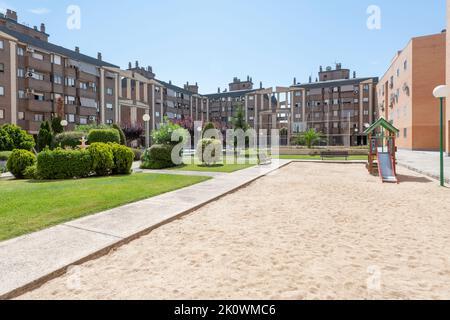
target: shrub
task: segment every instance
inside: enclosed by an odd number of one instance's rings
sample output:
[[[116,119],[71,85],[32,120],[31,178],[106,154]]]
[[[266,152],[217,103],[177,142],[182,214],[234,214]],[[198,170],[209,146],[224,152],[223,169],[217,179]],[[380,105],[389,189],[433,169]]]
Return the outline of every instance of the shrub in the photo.
[[[25,171],[28,167],[33,166],[36,162],[36,158],[34,154],[27,150],[16,149],[12,153],[7,162],[7,167],[8,171],[12,173],[17,179],[21,179],[25,177],[24,176]]]
[[[81,145],[81,139],[86,135],[82,132],[66,132],[56,135],[55,140],[55,145],[56,147],[67,148],[72,148],[74,149]]]
[[[162,124],[159,130],[156,130],[152,132],[152,140],[154,144],[161,145],[176,145],[189,135],[188,131],[180,126],[172,123],[173,122],[167,121],[166,123]],[[183,136],[185,137],[181,137],[179,141],[175,142],[172,141],[172,134],[177,130],[183,130]]]
[[[134,161],[140,161],[142,157],[143,153],[144,152],[140,149],[131,149],[134,154]]]
[[[38,179],[37,169],[37,165],[35,163],[34,165],[27,167],[24,171],[24,177],[25,179],[36,180]]]
[[[128,128],[124,128],[123,131],[126,137],[127,141],[132,141],[140,139],[140,138],[144,133],[144,129],[140,127],[130,127]]]
[[[42,179],[50,180],[57,179],[67,179],[88,177],[92,171],[92,158],[90,154],[87,150],[66,150],[59,148],[52,151],[48,150],[39,153],[37,159],[37,176]]]
[[[119,132],[115,129],[94,129],[89,132],[88,136],[88,140],[89,144],[98,143],[115,143],[120,144],[120,136]]]
[[[31,151],[35,146],[35,142],[33,137],[19,127],[15,125],[9,124],[4,124],[0,129],[0,151],[12,151],[15,149],[19,149]]]
[[[127,140],[124,132],[121,127],[116,124],[113,124],[112,128],[117,130],[119,132],[120,138],[120,144],[126,146],[127,142]]]
[[[37,149],[40,151],[44,150],[47,147],[51,147],[53,142],[53,137],[49,122],[47,121],[46,121],[41,124],[39,132],[37,139]]]
[[[106,176],[112,173],[112,171],[114,168],[114,157],[112,149],[109,144],[101,143],[94,143],[89,146],[88,150],[92,158],[92,168],[95,173],[99,176]]]
[[[100,129],[100,130],[105,129],[111,129],[111,127],[110,125],[102,124],[96,125],[98,124],[90,124],[86,125],[77,125],[74,130],[76,132],[80,132],[85,133],[86,136],[91,130]]]
[[[54,135],[59,134],[64,132],[64,128],[61,124],[62,119],[58,117],[54,118],[53,118],[51,122],[51,128],[53,132]]]
[[[13,153],[10,151],[3,151],[1,152],[0,153],[0,161],[7,161],[11,155]]]
[[[223,153],[222,152],[222,144],[220,140],[214,139],[203,139],[198,142],[196,153],[199,160],[203,163],[209,166],[221,161]]]
[[[134,154],[132,150],[125,146],[111,143],[110,146],[113,153],[114,160],[114,164],[113,173],[116,174],[130,174],[134,158]]]
[[[163,169],[172,167],[176,166],[172,161],[171,155],[172,155],[173,146],[167,145],[154,145],[145,151],[142,157],[142,162],[141,169]]]

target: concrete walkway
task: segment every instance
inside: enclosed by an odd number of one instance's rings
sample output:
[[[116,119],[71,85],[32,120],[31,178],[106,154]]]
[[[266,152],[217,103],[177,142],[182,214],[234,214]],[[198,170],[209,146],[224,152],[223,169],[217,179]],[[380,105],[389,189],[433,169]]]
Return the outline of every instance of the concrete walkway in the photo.
[[[439,152],[424,152],[420,151],[398,150],[397,156],[398,158],[398,164],[413,171],[423,174],[435,179],[439,180],[440,176],[440,156]],[[445,157],[445,172],[446,182],[450,184],[450,157]]]
[[[157,228],[193,211],[206,204],[240,188],[290,163],[290,160],[279,160],[268,166],[254,167],[229,174],[216,175],[213,179],[199,184],[142,201],[66,223],[38,232],[0,243],[0,299],[12,298],[43,284],[43,283],[64,273],[70,265],[79,264],[107,253],[112,249],[125,244]],[[181,174],[176,171],[163,171],[170,174]]]

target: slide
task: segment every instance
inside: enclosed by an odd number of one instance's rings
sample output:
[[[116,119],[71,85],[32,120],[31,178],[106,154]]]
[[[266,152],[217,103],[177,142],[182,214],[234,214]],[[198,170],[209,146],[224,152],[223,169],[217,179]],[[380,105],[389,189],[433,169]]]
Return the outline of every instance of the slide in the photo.
[[[378,152],[378,161],[379,173],[381,178],[383,182],[392,183],[398,183],[398,180],[395,171],[394,172],[393,160],[389,152]]]

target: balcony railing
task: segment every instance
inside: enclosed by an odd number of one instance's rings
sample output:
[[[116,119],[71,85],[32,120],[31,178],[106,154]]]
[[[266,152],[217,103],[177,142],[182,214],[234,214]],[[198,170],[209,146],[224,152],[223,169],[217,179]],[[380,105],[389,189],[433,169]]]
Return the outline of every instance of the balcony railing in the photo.
[[[46,73],[51,73],[52,69],[52,66],[50,62],[48,61],[39,60],[32,57],[26,57],[25,59],[25,63],[27,67],[32,69]]]
[[[53,109],[52,102],[48,101],[42,101],[31,99],[29,99],[28,102],[28,110],[31,111],[36,112],[49,113],[53,112]]]

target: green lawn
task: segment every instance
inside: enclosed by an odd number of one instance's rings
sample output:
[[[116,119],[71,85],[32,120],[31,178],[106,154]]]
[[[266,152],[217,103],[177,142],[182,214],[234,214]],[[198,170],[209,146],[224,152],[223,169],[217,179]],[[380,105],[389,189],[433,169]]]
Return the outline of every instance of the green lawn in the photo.
[[[0,241],[12,238],[92,214],[155,196],[201,182],[210,179],[206,177],[183,176],[150,174],[137,174],[128,176],[120,176],[74,180],[36,182],[32,181],[16,180],[0,181]]]
[[[173,168],[171,169],[174,170],[190,171],[199,172],[209,172],[230,173],[234,172],[255,166],[255,164],[220,164],[209,166],[198,164],[199,165],[193,164],[186,164],[188,165],[184,165]]]
[[[280,159],[295,160],[321,160],[323,159],[319,156],[298,155],[280,155],[279,157]],[[367,160],[369,156],[364,156],[359,155],[355,156],[349,156],[348,159],[350,161],[363,160]],[[339,160],[345,160],[345,158],[341,157],[338,157],[334,158],[326,158],[324,159],[325,161],[330,160],[328,161]]]

